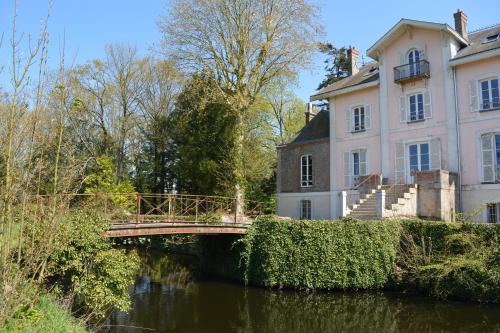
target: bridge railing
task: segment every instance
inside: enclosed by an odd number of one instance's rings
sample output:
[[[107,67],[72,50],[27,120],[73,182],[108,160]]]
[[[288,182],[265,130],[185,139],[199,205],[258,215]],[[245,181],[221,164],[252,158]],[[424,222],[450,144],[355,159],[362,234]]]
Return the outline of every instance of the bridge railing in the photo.
[[[213,224],[234,223],[247,223],[249,219],[265,214],[266,208],[264,203],[245,200],[244,215],[238,214],[237,199],[228,197],[175,194],[133,193],[89,193],[79,194],[69,193],[54,195],[39,195],[29,196],[28,207],[35,207],[32,209],[46,210],[50,207],[55,207],[59,210],[70,209],[92,209],[101,213],[105,218],[113,223],[150,223],[159,222],[182,223],[209,223]]]

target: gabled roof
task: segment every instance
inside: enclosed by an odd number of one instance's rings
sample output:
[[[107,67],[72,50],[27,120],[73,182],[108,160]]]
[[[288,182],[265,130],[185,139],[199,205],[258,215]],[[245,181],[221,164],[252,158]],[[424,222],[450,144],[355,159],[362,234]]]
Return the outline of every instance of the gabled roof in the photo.
[[[395,25],[385,34],[372,46],[367,50],[367,55],[374,59],[378,60],[378,55],[377,51],[381,48],[389,44],[396,38],[400,36],[407,31],[408,28],[413,27],[434,30],[439,30],[447,32],[451,35],[463,45],[468,45],[468,41],[464,38],[447,24],[443,23],[437,23],[422,21],[406,19],[402,19]]]
[[[311,101],[324,99],[337,94],[349,92],[351,90],[356,90],[356,88],[361,88],[379,84],[378,83],[379,78],[378,65],[376,62],[370,62],[359,69],[358,73],[355,74],[342,79],[323,88],[318,91],[312,96],[310,98]]]
[[[500,25],[496,25],[491,27],[479,30],[468,34],[469,41],[469,45],[457,52],[457,53],[451,60],[452,64],[459,62],[467,62],[473,56],[488,52],[489,53],[493,52],[496,50],[500,51],[500,37],[493,41],[487,42],[487,38],[491,36],[500,35]],[[500,52],[497,53],[500,55]]]
[[[284,146],[306,143],[307,142],[311,142],[323,139],[329,138],[329,112],[325,110],[321,110],[318,114],[311,119],[308,124],[305,125],[294,140]]]

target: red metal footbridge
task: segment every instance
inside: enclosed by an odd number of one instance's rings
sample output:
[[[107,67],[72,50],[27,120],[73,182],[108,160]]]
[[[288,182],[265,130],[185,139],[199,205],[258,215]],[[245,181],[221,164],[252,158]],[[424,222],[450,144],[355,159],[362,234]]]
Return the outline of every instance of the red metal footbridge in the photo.
[[[108,237],[132,237],[152,235],[177,234],[244,234],[255,218],[266,213],[270,213],[265,204],[258,202],[245,200],[240,208],[237,198],[181,194],[127,193],[87,193],[83,194],[64,194],[56,196],[57,206],[72,209],[91,209],[100,213],[111,225],[104,233]],[[54,196],[37,195],[31,197],[30,201],[38,206],[47,206],[54,202]]]

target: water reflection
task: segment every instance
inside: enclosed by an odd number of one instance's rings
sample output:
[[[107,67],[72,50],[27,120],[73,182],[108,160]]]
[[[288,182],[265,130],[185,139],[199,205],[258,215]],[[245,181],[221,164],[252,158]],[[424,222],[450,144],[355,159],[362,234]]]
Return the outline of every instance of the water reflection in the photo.
[[[197,282],[190,272],[196,272],[196,266],[186,257],[148,255],[144,261],[143,271],[134,288],[133,310],[129,313],[114,312],[106,324],[110,325],[103,332],[250,332],[266,333],[271,332],[285,332],[289,333],[304,332],[310,333],[317,332],[500,332],[500,307],[461,303],[456,302],[444,303],[421,297],[403,297],[397,294],[351,293],[312,293],[288,291],[272,291],[255,288],[245,288],[240,285],[207,281]]]

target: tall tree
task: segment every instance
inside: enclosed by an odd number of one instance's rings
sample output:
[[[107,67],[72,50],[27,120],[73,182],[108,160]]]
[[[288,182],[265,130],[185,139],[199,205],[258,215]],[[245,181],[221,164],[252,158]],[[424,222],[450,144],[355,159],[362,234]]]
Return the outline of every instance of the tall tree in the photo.
[[[326,78],[318,85],[318,90],[323,88],[347,76],[348,76],[348,70],[350,65],[347,54],[347,49],[344,47],[338,48],[334,47],[331,43],[320,43],[319,48],[320,52],[326,55],[325,64]]]
[[[216,195],[229,195],[233,193],[235,178],[234,129],[237,119],[235,111],[229,106],[222,95],[217,91],[215,80],[205,75],[195,75],[184,88],[177,100],[175,109],[170,118],[173,135],[174,163],[173,170],[175,179],[178,183],[179,190],[187,193]]]
[[[141,71],[141,80],[143,80],[143,88],[141,94],[138,98],[138,106],[140,118],[138,125],[140,132],[137,153],[134,157],[135,163],[135,183],[138,190],[156,193],[166,192],[171,174],[172,158],[171,154],[172,136],[169,118],[173,111],[176,98],[180,91],[183,80],[174,63],[170,61],[148,58],[142,62]]]
[[[244,138],[243,118],[263,89],[274,79],[292,75],[309,62],[311,53],[314,49],[316,38],[321,29],[317,23],[316,8],[304,0],[175,0],[167,16],[160,20],[159,26],[164,35],[164,42],[166,52],[179,60],[185,67],[198,72],[206,71],[216,79],[217,87],[236,111],[238,132],[236,145],[238,153],[236,173],[238,178],[236,192],[241,204],[243,199],[241,184],[243,179],[243,168],[242,157]]]

